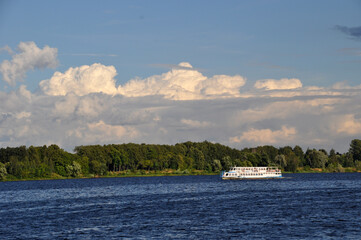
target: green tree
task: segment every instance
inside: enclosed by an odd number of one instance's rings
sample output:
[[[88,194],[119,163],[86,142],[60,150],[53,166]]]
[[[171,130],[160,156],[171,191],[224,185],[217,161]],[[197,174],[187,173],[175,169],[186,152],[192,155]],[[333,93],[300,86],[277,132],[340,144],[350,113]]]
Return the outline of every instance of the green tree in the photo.
[[[286,171],[296,172],[297,170],[297,168],[299,164],[299,160],[298,156],[296,156],[292,151],[287,157],[286,162],[287,160],[287,164],[285,168]]]
[[[304,153],[301,147],[297,145],[296,145],[293,150],[293,151],[298,158],[299,158],[300,164],[302,166],[306,165],[307,164],[304,159]]]
[[[122,157],[121,152],[116,149],[117,148],[112,147],[109,154],[110,154],[110,156],[112,160],[112,171],[120,170],[120,167],[122,163]]]
[[[44,163],[41,163],[37,165],[34,171],[34,176],[37,177],[49,177],[51,174],[51,170],[49,166],[50,165],[48,165]]]
[[[336,162],[333,162],[328,165],[326,170],[329,172],[344,172],[344,169],[341,164],[340,164]]]
[[[353,156],[349,151],[348,153],[342,154],[340,158],[340,162],[342,162],[342,165],[345,167],[354,167],[354,163]]]
[[[230,169],[232,166],[232,162],[230,156],[226,156],[221,159],[221,164],[223,168],[223,170],[227,170],[226,171]]]
[[[4,164],[0,162],[0,180],[4,180],[6,178],[7,172],[5,165],[6,164]]]
[[[7,172],[12,175],[18,178],[22,178],[25,177],[25,173],[24,172],[25,170],[23,164],[19,161],[17,156],[11,156],[9,157],[9,161],[7,164]]]
[[[246,160],[252,163],[252,166],[261,166],[260,163],[260,158],[259,154],[255,153],[247,153],[246,156]]]
[[[285,146],[287,147],[283,147],[279,149],[279,154],[282,154],[286,156],[291,154],[292,151],[293,153],[293,149],[289,146]]]
[[[260,163],[259,162],[260,166],[269,166],[271,161],[270,160],[269,156],[265,153],[263,153],[261,154]]]
[[[68,175],[68,176],[75,177],[79,176],[81,173],[81,165],[77,162],[74,161],[71,165],[66,165],[66,171]]]
[[[285,155],[281,154],[280,154],[276,156],[275,159],[275,163],[280,166],[280,167],[284,169],[287,165],[287,163]]]
[[[90,163],[90,171],[95,174],[100,176],[105,175],[106,171],[107,173],[107,168],[104,162],[100,162],[95,160],[92,160]]]
[[[206,164],[204,155],[203,154],[199,149],[191,147],[191,155],[190,155],[194,160],[194,165],[195,169],[202,170],[204,169]]]
[[[361,140],[359,139],[355,139],[353,140],[352,140],[350,145],[349,152],[351,154],[354,161],[361,161]]]
[[[356,160],[355,165],[357,171],[361,171],[361,161],[357,161]]]
[[[183,159],[186,157],[182,156],[184,155],[178,154],[175,159],[177,163],[178,167],[177,169],[183,170],[187,168],[186,161]]]
[[[214,159],[212,163],[212,171],[214,172],[218,172],[222,169],[222,165],[220,160],[216,159]]]
[[[138,169],[144,170],[148,170],[148,171],[152,169],[153,165],[153,162],[150,160],[141,160],[138,164]]]
[[[79,156],[76,161],[81,165],[81,170],[83,174],[88,174],[89,172],[89,160],[87,156],[81,156],[81,157]]]
[[[275,158],[279,153],[278,149],[272,146],[265,145],[267,146],[258,147],[256,148],[256,152],[261,155],[261,159],[262,163],[259,165],[266,166],[270,165],[271,161],[273,161]]]
[[[325,168],[326,164],[328,161],[328,157],[324,151],[319,151],[314,149],[312,150],[308,150],[306,153],[306,158],[311,168]]]
[[[337,158],[337,157],[336,153],[334,149],[331,149],[329,155],[329,164],[336,164],[338,163]]]

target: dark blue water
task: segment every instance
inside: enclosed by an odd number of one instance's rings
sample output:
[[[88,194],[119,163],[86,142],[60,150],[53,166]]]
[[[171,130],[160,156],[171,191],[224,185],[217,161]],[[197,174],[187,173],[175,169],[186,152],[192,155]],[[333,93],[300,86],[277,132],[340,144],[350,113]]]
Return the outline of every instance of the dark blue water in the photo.
[[[218,176],[195,176],[93,179],[11,182],[0,182],[0,239],[156,239],[319,239],[361,239],[361,174],[357,173],[329,174],[285,174],[285,179],[265,180],[222,181]]]

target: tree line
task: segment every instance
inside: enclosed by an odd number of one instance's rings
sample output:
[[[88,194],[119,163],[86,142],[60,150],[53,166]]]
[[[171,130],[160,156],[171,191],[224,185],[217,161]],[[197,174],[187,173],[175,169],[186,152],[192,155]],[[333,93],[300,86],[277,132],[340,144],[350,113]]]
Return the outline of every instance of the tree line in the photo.
[[[342,154],[332,149],[328,152],[323,149],[308,149],[304,152],[300,146],[291,147],[289,146],[277,148],[272,146],[261,146],[254,148],[245,148],[240,150],[216,143],[206,142],[186,142],[173,145],[139,144],[130,143],[122,144],[76,146],[72,154],[55,145],[38,147],[30,146],[0,148],[0,180],[7,178],[14,179],[48,178],[63,177],[73,177],[97,175],[106,175],[111,172],[130,171],[134,172],[141,171],[160,171],[168,169],[183,171],[199,170],[205,172],[214,173],[228,169],[233,166],[277,166],[286,171],[295,172],[300,169],[309,170],[314,167],[331,172],[340,172],[347,168],[351,168],[355,170],[361,170],[361,140],[355,139],[351,141],[349,151]]]

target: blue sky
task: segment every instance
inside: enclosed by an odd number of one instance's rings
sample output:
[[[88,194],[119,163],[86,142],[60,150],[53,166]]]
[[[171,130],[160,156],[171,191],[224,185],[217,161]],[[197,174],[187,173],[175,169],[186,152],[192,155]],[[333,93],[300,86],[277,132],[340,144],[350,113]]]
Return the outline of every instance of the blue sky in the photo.
[[[160,66],[185,61],[202,70],[205,75],[224,74],[239,74],[251,81],[267,78],[295,77],[301,79],[305,85],[316,85],[327,86],[340,81],[346,81],[352,85],[360,82],[360,41],[356,41],[334,27],[338,25],[349,27],[359,26],[361,21],[361,3],[357,1],[38,1],[1,1],[0,34],[0,46],[8,46],[15,50],[20,41],[33,41],[40,47],[47,45],[58,49],[59,65],[57,69],[61,71],[71,67],[97,62],[107,65],[114,65],[118,71],[117,81],[122,84],[137,76],[143,77],[162,72]],[[36,72],[29,72],[27,82],[30,88],[35,88],[40,79],[47,79],[52,75],[52,71]],[[8,58],[3,51],[0,59]],[[354,49],[347,52],[342,49]]]
[[[0,147],[26,145],[58,144],[68,150],[80,144],[97,144],[131,142],[171,143],[208,140],[239,148],[269,144],[277,146],[292,145],[347,151],[350,141],[361,135],[361,1],[347,1],[289,1],[283,0],[255,1],[41,1],[0,0]]]

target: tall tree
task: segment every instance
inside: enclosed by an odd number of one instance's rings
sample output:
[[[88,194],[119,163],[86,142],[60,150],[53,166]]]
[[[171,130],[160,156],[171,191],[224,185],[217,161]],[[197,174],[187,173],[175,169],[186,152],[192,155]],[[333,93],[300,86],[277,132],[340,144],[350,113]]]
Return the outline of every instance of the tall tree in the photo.
[[[328,161],[328,157],[323,151],[319,151],[314,149],[312,150],[307,150],[306,154],[306,158],[311,168],[325,168],[326,164]]]
[[[7,174],[7,172],[6,168],[4,164],[0,162],[0,180],[4,180]]]
[[[355,139],[351,141],[349,152],[352,156],[354,161],[361,161],[361,140],[359,139]]]
[[[288,155],[287,156],[287,164],[285,168],[285,170],[293,172],[296,172],[297,168],[299,164],[299,159],[297,155],[296,157],[296,154],[292,152]]]
[[[297,145],[296,145],[293,150],[293,151],[295,154],[299,159],[301,165],[306,165],[306,162],[304,160],[304,153],[301,147]]]
[[[275,163],[280,166],[280,167],[284,169],[287,165],[287,163],[285,155],[281,154],[279,156],[278,154],[275,158]]]

